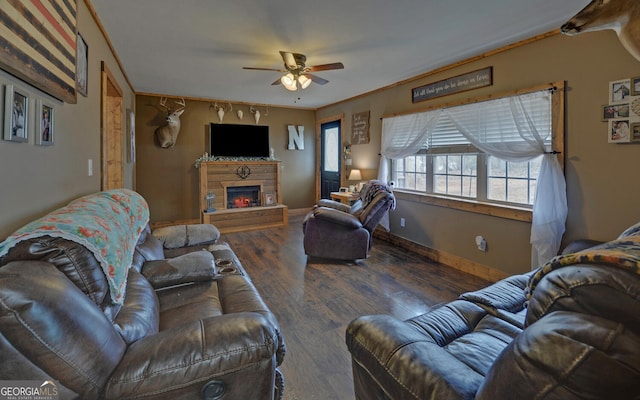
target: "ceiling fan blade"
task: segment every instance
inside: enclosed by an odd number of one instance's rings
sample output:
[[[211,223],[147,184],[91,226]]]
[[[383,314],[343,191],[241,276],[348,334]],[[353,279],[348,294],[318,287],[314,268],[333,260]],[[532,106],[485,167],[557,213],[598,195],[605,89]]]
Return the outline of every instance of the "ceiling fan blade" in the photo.
[[[293,53],[290,52],[280,51],[280,53],[283,59],[284,63],[288,70],[289,69],[296,69],[299,67],[298,66]]]
[[[303,75],[309,78],[315,83],[322,85],[323,85],[329,82],[329,81],[323,78],[311,74],[305,73]]]
[[[270,71],[283,72],[287,72],[286,70],[271,68],[250,67],[243,67],[243,69],[250,70],[255,70]]]
[[[281,81],[279,77],[278,79],[271,84],[272,85],[277,85],[281,84]]]
[[[332,63],[313,66],[309,67],[306,69],[310,72],[324,71],[327,70],[344,69],[344,65],[340,62],[335,62],[337,63]]]

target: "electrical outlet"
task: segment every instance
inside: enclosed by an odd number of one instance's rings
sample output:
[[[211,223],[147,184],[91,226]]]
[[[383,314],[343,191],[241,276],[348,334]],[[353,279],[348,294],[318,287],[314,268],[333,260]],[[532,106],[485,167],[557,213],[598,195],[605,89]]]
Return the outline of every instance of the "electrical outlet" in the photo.
[[[475,242],[477,246],[478,250],[485,252],[487,251],[487,244],[486,240],[482,235],[481,237],[480,235],[475,237]]]
[[[400,218],[400,226],[404,228],[406,225],[406,223],[405,218]]]

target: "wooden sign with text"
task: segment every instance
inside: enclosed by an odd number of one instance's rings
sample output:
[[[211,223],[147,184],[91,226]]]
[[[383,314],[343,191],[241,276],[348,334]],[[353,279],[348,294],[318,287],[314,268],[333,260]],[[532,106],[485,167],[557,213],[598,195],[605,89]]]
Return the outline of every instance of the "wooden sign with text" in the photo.
[[[452,94],[492,85],[492,67],[488,67],[483,69],[467,73],[412,89],[412,102],[414,103]]]

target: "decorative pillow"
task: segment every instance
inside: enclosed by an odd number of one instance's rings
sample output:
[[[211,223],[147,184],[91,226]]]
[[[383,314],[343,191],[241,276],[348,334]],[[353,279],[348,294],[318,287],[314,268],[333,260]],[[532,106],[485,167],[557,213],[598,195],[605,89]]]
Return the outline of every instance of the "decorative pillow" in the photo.
[[[212,243],[217,241],[221,235],[219,231],[213,224],[190,224],[186,225],[177,225],[155,229],[152,234],[162,242],[164,247],[168,249],[190,246],[206,243]]]
[[[201,250],[170,259],[150,261],[145,262],[142,268],[142,274],[151,284],[156,289],[181,284],[212,280],[217,274],[214,257],[209,251]]]

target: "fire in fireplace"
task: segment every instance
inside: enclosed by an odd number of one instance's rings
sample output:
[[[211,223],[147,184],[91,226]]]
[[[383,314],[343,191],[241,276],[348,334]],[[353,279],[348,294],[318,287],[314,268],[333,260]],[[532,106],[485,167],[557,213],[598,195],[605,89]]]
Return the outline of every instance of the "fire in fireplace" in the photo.
[[[236,186],[232,187],[227,187],[227,208],[240,208],[260,206],[260,186]]]

